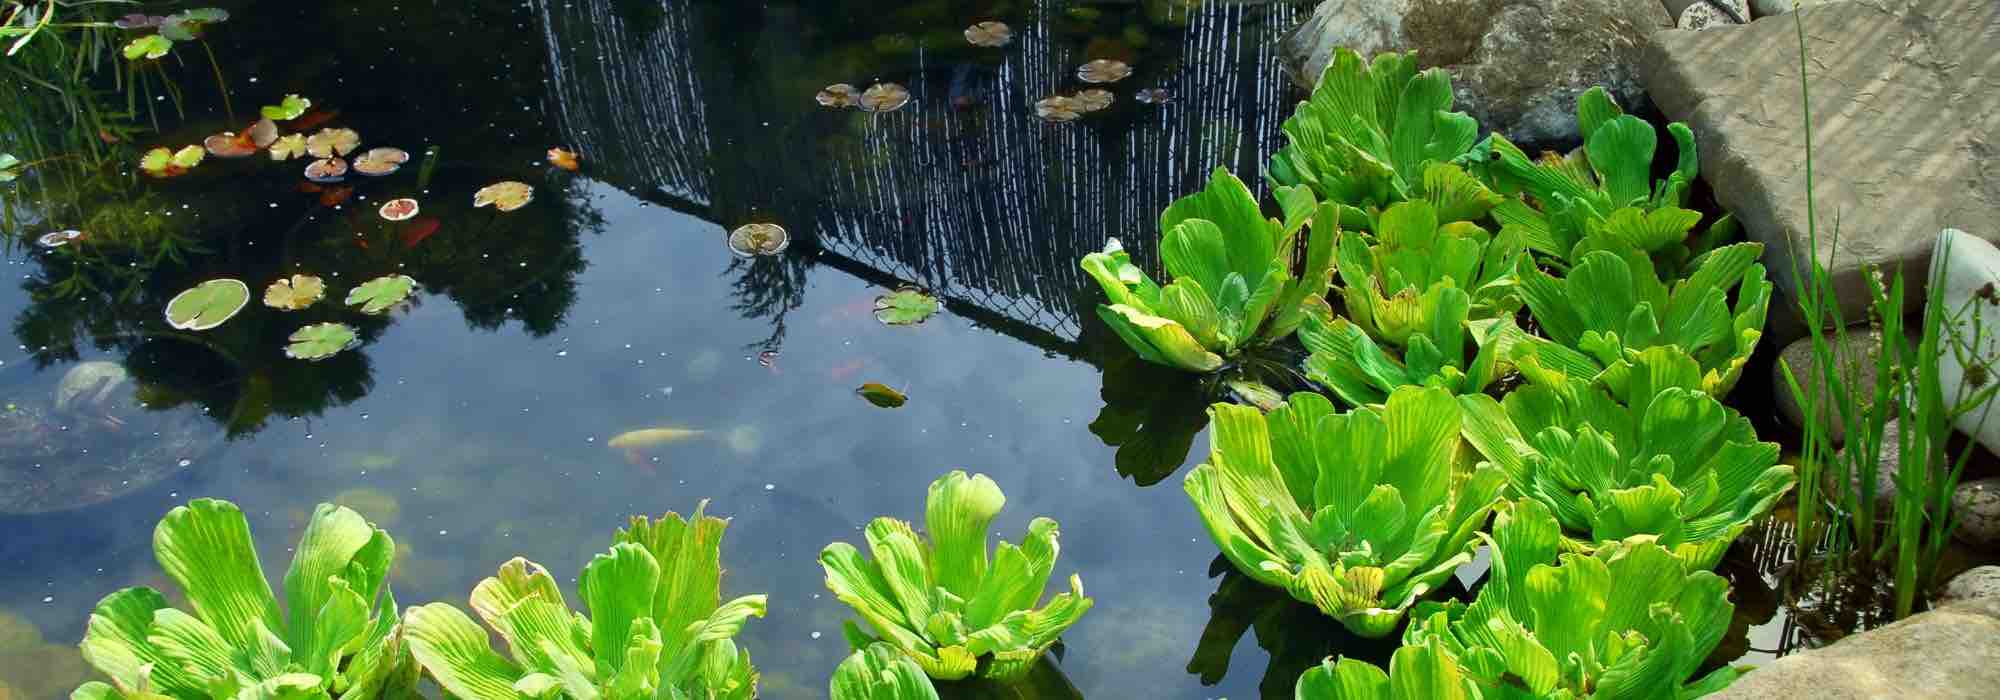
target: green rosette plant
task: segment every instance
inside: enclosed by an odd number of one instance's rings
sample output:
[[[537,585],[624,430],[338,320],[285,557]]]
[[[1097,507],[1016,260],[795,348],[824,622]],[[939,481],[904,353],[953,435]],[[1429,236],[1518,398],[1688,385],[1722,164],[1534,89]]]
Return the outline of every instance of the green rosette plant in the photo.
[[[1339,290],[1348,317],[1371,336],[1388,345],[1406,348],[1413,333],[1433,325],[1441,303],[1431,291],[1441,286],[1454,287],[1467,297],[1467,313],[1479,317],[1491,317],[1519,307],[1511,298],[1511,276],[1525,248],[1518,237],[1504,232],[1496,237],[1474,223],[1446,221],[1431,202],[1420,200],[1395,204],[1383,211],[1373,236],[1344,230],[1337,237],[1336,255]]]
[[[1724,578],[1680,559],[1648,537],[1635,537],[1602,547],[1594,554],[1560,553],[1560,527],[1548,509],[1536,501],[1525,501],[1499,513],[1490,542],[1496,555],[1487,583],[1473,603],[1425,604],[1404,637],[1406,648],[1441,649],[1486,696],[1513,698],[1654,698],[1672,700],[1700,697],[1724,689],[1741,674],[1738,669],[1723,667],[1696,680],[1696,672],[1727,631],[1734,611]]]
[[[1279,194],[1284,220],[1265,219],[1248,187],[1225,170],[1217,168],[1203,192],[1176,201],[1161,214],[1161,257],[1173,281],[1161,287],[1134,263],[1116,240],[1082,260],[1081,265],[1102,287],[1110,303],[1098,307],[1099,315],[1140,357],[1148,361],[1193,372],[1216,372],[1245,348],[1279,340],[1293,333],[1309,314],[1331,315],[1324,296],[1330,282],[1337,211],[1317,205],[1310,192],[1299,187]],[[1301,277],[1292,276],[1296,236],[1307,235],[1305,268]]]
[[[1715,249],[1694,262],[1689,277],[1670,283],[1661,278],[1651,258],[1636,249],[1622,246],[1586,252],[1562,278],[1555,277],[1524,258],[1517,264],[1518,291],[1536,322],[1550,340],[1583,352],[1608,371],[1616,371],[1631,351],[1675,345],[1699,362],[1702,374],[1699,389],[1720,397],[1734,387],[1762,335],[1774,287],[1758,260],[1763,246],[1744,242]]]
[[[720,542],[728,521],[703,514],[705,502],[687,520],[672,512],[656,520],[637,517],[615,535],[613,548],[592,558],[577,583],[588,616],[571,611],[553,577],[542,567],[521,557],[510,560],[473,590],[470,606],[509,646],[510,658],[491,649],[488,632],[452,604],[436,603],[411,608],[403,627],[414,656],[446,692],[465,700],[512,700],[520,698],[723,700],[756,698],[757,673],[732,639],[751,617],[762,617],[767,603],[765,595],[749,595],[720,603]]]
[[[92,613],[81,648],[84,658],[111,682],[85,682],[71,695],[78,700],[252,698],[335,698],[415,697],[417,669],[398,636],[396,605],[386,581],[396,547],[389,535],[350,509],[321,503],[309,520],[284,581],[285,602],[282,610],[265,578],[245,516],[235,505],[222,500],[198,499],[170,511],[154,530],[154,551],[163,570],[181,589],[194,614],[172,607],[159,591],[143,587],[126,588],[103,598]]]
[[[1339,48],[1309,99],[1301,103],[1282,127],[1289,143],[1270,158],[1267,177],[1273,188],[1309,187],[1321,201],[1338,204],[1341,224],[1352,229],[1374,229],[1376,215],[1395,203],[1428,197],[1436,199],[1450,222],[1479,219],[1503,199],[1451,163],[1471,152],[1478,138],[1478,123],[1465,113],[1452,112],[1453,94],[1449,73],[1436,68],[1418,72],[1416,53],[1381,53],[1368,62],[1351,49]]]
[[[1456,394],[1480,393],[1514,371],[1514,357],[1528,358],[1553,371],[1596,373],[1598,365],[1575,351],[1524,332],[1509,318],[1469,320],[1470,298],[1455,287],[1440,285],[1425,293],[1421,303],[1428,308],[1424,315],[1430,327],[1411,333],[1409,345],[1400,353],[1383,347],[1358,326],[1340,317],[1329,323],[1311,318],[1299,331],[1299,338],[1311,354],[1305,362],[1306,377],[1329,389],[1350,407],[1381,403],[1398,388],[1409,386],[1442,388]]]
[[[1340,413],[1320,394],[1298,393],[1267,417],[1253,408],[1226,404],[1212,405],[1213,445],[1210,459],[1193,470],[1183,484],[1221,552],[1244,574],[1313,605],[1359,635],[1374,638],[1390,634],[1413,603],[1472,558],[1473,534],[1482,527],[1506,480],[1498,468],[1485,464],[1461,474],[1460,408],[1444,389],[1407,387],[1392,393],[1384,405]]]
[[[1455,659],[1436,640],[1399,647],[1392,655],[1388,673],[1368,662],[1348,658],[1328,659],[1318,666],[1309,669],[1296,681],[1295,700],[1476,700],[1482,696],[1477,686],[1459,668]]]
[[[1006,500],[992,479],[955,470],[930,485],[926,505],[926,528],[931,540],[920,538],[910,523],[890,517],[877,518],[867,526],[865,536],[874,560],[869,562],[854,546],[838,541],[827,546],[820,557],[828,589],[865,621],[872,635],[850,621],[843,627],[848,640],[857,650],[886,642],[911,659],[932,679],[955,680],[976,676],[1009,683],[1025,677],[1051,646],[1095,604],[1083,594],[1080,577],[1071,575],[1068,590],[1037,610],[1058,554],[1058,524],[1050,518],[1034,518],[1020,546],[1002,541],[988,557],[988,529]]]
[[[923,669],[913,660],[890,643],[877,642],[855,652],[838,665],[829,685],[830,699],[835,700],[938,700],[939,696]]]
[[[1465,437],[1482,454],[1502,469],[1515,495],[1547,505],[1568,534],[1570,548],[1581,551],[1645,534],[1695,569],[1712,569],[1733,540],[1770,509],[1796,481],[1792,467],[1778,464],[1779,446],[1758,440],[1750,421],[1703,391],[1699,366],[1675,347],[1661,347],[1632,354],[1630,364],[1591,383],[1560,377],[1535,377],[1499,402],[1486,395],[1463,396]]]

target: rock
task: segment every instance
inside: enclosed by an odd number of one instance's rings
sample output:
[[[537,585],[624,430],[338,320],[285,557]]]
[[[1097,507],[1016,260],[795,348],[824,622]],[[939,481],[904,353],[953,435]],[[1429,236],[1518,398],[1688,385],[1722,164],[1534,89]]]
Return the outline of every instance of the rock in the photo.
[[[1945,587],[1937,602],[1940,606],[1962,601],[1981,599],[2000,599],[2000,566],[1987,565],[1970,569],[1955,576]]]
[[[1895,478],[1900,466],[1900,441],[1899,422],[1892,420],[1884,424],[1882,437],[1878,445],[1876,469],[1876,501],[1879,507],[1886,508],[1893,507],[1897,492]],[[1860,447],[1858,443],[1843,448],[1837,458],[1841,463],[1849,464],[1847,451]],[[1861,481],[1859,473],[1849,477],[1853,483],[1854,493],[1860,493]]]
[[[1879,330],[1862,326],[1849,327],[1841,340],[1833,344],[1833,361],[1850,391],[1871,397],[1877,380],[1876,362],[1883,338]],[[1814,354],[1811,337],[1805,337],[1792,342],[1781,351],[1780,360],[1790,367],[1801,389],[1809,393],[1823,390],[1819,363]],[[1780,412],[1793,426],[1807,427],[1805,406],[1801,406],[1784,377],[1781,367],[1773,369],[1773,391]],[[1833,445],[1841,444],[1845,441],[1844,428],[1839,419],[1840,413],[1829,403],[1819,406],[1820,426]]]
[[[1345,46],[1365,55],[1386,51],[1416,50],[1426,66],[1443,66],[1453,73],[1457,108],[1475,117],[1485,127],[1529,148],[1566,148],[1580,142],[1574,119],[1576,98],[1592,86],[1603,86],[1627,109],[1640,109],[1647,99],[1638,79],[1641,42],[1648,33],[1673,26],[1659,0],[1323,0],[1311,17],[1282,41],[1285,64],[1294,81],[1310,90],[1337,47]]]
[[[1960,483],[1952,497],[1953,514],[1957,521],[1955,534],[1961,541],[1989,550],[2000,546],[2000,477],[1995,477]]]
[[[1886,698],[1965,699],[1988,698],[2000,682],[2000,665],[1992,661],[2000,656],[2000,599],[1990,598],[1962,602],[1909,617],[1901,621],[1840,640],[1831,645],[1786,656],[1747,673],[1728,688],[1708,697],[1716,699],[1776,699],[1853,700]]]
[[[1794,0],[1750,0],[1750,6],[1753,17],[1759,18],[1779,15],[1792,12],[1795,6]]]
[[[1649,36],[1641,65],[1643,86],[1667,117],[1691,124],[1701,148],[1701,174],[1754,240],[1765,244],[1765,264],[1788,297],[1798,298],[1791,251],[1810,251],[1827,267],[1846,318],[1860,318],[1867,300],[1863,272],[1870,264],[1918,275],[1929,256],[1936,230],[1949,226],[1989,226],[1978,234],[2000,236],[2000,184],[2000,91],[1992,90],[1989,62],[1967,58],[2000,52],[2000,17],[1990,0],[1852,0],[1809,7],[1795,14],[1809,39],[1818,232],[1817,249],[1808,231],[1797,30],[1790,18],[1694,32],[1658,32]],[[1914,308],[1923,294],[1914,288],[1904,302]],[[1837,218],[1839,252],[1833,251]]]
[[[1694,31],[1720,25],[1741,24],[1749,20],[1750,14],[1749,10],[1742,0],[1718,0],[1714,3],[1707,0],[1667,0],[1666,4],[1668,11],[1676,17],[1675,26],[1683,30]],[[1673,11],[1676,4],[1685,5],[1677,12]]]
[[[1946,405],[1958,405],[1971,399],[1993,380],[1996,361],[2000,361],[2000,294],[1994,291],[2000,284],[2000,250],[1981,238],[1948,228],[1939,234],[1928,283],[1940,286],[1940,298],[1947,323],[1959,330],[1949,336],[1959,340],[1941,353],[1938,362],[1939,379]],[[1954,426],[1973,437],[1989,450],[2000,453],[2000,416],[1992,416],[1985,405],[1967,410],[1956,419]]]

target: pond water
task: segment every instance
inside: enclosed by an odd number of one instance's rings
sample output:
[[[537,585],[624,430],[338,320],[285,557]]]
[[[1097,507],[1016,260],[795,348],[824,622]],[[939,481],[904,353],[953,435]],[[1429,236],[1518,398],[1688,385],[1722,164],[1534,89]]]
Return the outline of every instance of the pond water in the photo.
[[[1309,609],[1224,571],[1177,478],[1204,454],[1202,397],[1188,381],[1142,368],[1090,312],[1097,299],[1075,261],[1116,236],[1148,261],[1156,212],[1219,165],[1254,174],[1295,94],[1279,76],[1274,37],[1301,12],[1291,3],[1069,2],[740,2],[736,0],[518,0],[507,2],[220,3],[235,15],[211,36],[239,116],[288,93],[306,94],[369,145],[393,145],[419,155],[395,177],[354,181],[353,199],[332,208],[297,190],[299,162],[211,161],[191,175],[89,203],[88,211],[124,209],[199,249],[159,262],[15,246],[0,304],[16,340],[0,352],[0,391],[23,406],[46,404],[66,371],[91,361],[125,364],[152,422],[104,426],[95,451],[7,461],[11,482],[75,485],[26,497],[0,520],[1,608],[36,625],[51,645],[73,644],[97,598],[126,585],[165,586],[150,553],[151,526],[169,507],[201,495],[235,500],[249,513],[268,567],[281,565],[313,504],[334,499],[362,510],[408,547],[392,578],[401,601],[463,601],[473,584],[517,554],[571,577],[629,515],[708,508],[734,520],[724,541],[725,594],[770,593],[771,613],[743,633],[770,698],[818,697],[846,648],[839,629],[849,612],[823,590],[817,552],[878,516],[920,517],[925,485],[953,467],[991,474],[1010,498],[995,530],[1013,540],[1036,514],[1064,525],[1059,574],[1079,573],[1098,606],[1067,637],[1059,674],[1043,674],[1035,697],[1287,697],[1299,670],[1331,652],[1383,661],[1391,647],[1342,637]],[[166,332],[159,311],[174,293],[206,278],[239,277],[253,287],[292,273],[322,274],[337,290],[380,274],[407,273],[422,285],[408,308],[358,323],[363,343],[323,363],[285,359],[283,339],[304,321],[355,320],[327,307],[292,315],[253,304],[226,327],[194,337]],[[1079,89],[1077,65],[1112,57],[1135,66],[1109,109],[1060,125],[1035,118],[1034,101]],[[204,61],[178,67],[188,118],[146,145],[192,143],[229,125]],[[13,653],[0,678],[32,697],[64,696],[82,671],[50,654]],[[914,100],[889,114],[823,109],[812,98],[826,84],[906,84]],[[946,300],[946,312],[912,328],[878,324],[873,299],[900,286],[920,286]],[[777,257],[739,259],[725,246],[729,230],[752,221],[783,224],[794,242]],[[468,207],[474,189],[504,179],[534,184],[536,201],[510,214]],[[654,426],[703,431],[693,438],[633,451],[608,447],[613,435]],[[375,207],[396,196],[418,196],[434,232],[381,222]],[[1008,21],[1016,37],[1003,49],[969,47],[960,30],[984,18]],[[863,382],[884,382],[910,395],[903,408],[875,409],[853,392]],[[44,232],[90,212],[33,211],[19,230]],[[542,153],[559,145],[583,154],[576,175],[549,168]],[[203,426],[163,453],[145,431]],[[139,484],[100,464],[146,466]],[[1140,88],[1164,88],[1171,101],[1139,103]]]

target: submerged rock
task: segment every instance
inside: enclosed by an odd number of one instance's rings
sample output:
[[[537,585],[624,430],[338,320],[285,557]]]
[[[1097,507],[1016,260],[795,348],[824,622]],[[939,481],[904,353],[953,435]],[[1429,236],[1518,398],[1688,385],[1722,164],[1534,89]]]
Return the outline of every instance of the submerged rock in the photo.
[[[1580,141],[1574,118],[1577,97],[1593,86],[1604,86],[1620,104],[1634,110],[1646,102],[1637,64],[1644,35],[1673,25],[1660,0],[1323,0],[1311,16],[1281,42],[1285,66],[1295,82],[1309,89],[1315,85],[1336,48],[1348,47],[1366,56],[1385,51],[1417,50],[1425,66],[1445,66],[1453,75],[1458,108],[1477,118],[1484,128],[1502,133],[1515,142],[1538,147],[1567,147]]]
[[[222,429],[195,411],[183,409],[150,410],[139,403],[135,385],[117,364],[91,361],[72,367],[49,397],[32,390],[6,391],[7,402],[0,406],[0,514],[27,514],[59,511],[101,503],[142,489],[189,467],[222,441]]]
[[[1978,547],[1990,550],[2000,546],[2000,477],[1995,477],[1960,483],[1952,497],[1953,514],[1957,520],[1956,535],[1960,540]]]
[[[1775,699],[1854,700],[1884,698],[1986,698],[2000,682],[2000,627],[2000,599],[1986,598],[1950,605],[1844,639],[1826,647],[1792,654],[1749,672],[1724,691],[1708,697],[1718,699]]]

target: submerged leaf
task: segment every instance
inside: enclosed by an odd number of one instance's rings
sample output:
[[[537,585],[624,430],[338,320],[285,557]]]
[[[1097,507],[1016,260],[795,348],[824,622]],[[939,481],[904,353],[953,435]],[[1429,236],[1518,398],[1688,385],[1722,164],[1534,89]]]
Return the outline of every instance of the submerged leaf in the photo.
[[[903,406],[907,401],[907,396],[897,390],[880,383],[867,383],[856,389],[857,393],[873,405],[883,408],[897,408]]]
[[[166,315],[169,325],[175,329],[201,331],[218,327],[238,313],[247,304],[250,294],[249,287],[239,280],[226,278],[208,281],[182,292],[169,301],[166,310]]]
[[[777,254],[785,250],[789,244],[789,234],[783,227],[768,223],[751,223],[735,229],[728,238],[728,245],[732,253],[740,257],[768,256]]]
[[[902,108],[910,102],[911,95],[907,88],[895,83],[878,83],[871,86],[861,94],[858,105],[865,112],[891,112]]]
[[[311,163],[304,169],[304,176],[307,180],[317,183],[335,183],[344,180],[349,168],[347,162],[339,158],[322,158]]]
[[[263,301],[266,306],[284,310],[297,310],[306,308],[323,298],[325,291],[324,281],[320,278],[312,275],[294,275],[289,278],[282,278],[273,282],[267,287]]]
[[[578,171],[580,166],[578,153],[558,147],[549,149],[546,154],[548,163],[563,170],[574,172]]]
[[[1005,23],[997,21],[983,21],[968,27],[964,32],[965,39],[974,46],[986,47],[990,48],[1003,46],[1011,42],[1013,35],[1011,28]]]
[[[359,344],[359,337],[352,327],[339,323],[320,323],[300,328],[289,336],[285,353],[290,358],[312,361],[324,359]]]
[[[1095,112],[1109,107],[1115,100],[1115,95],[1107,90],[1094,88],[1080,91],[1072,98],[1075,104],[1085,112]]]
[[[874,305],[876,318],[884,324],[893,325],[912,325],[921,323],[939,311],[940,303],[936,298],[915,289],[901,289],[877,298]]]
[[[277,121],[287,121],[295,119],[304,114],[312,105],[311,100],[296,94],[287,94],[279,104],[263,106],[260,111],[261,115],[265,118]]]
[[[1078,79],[1088,83],[1100,84],[1117,82],[1131,75],[1132,71],[1130,66],[1120,61],[1108,59],[1096,59],[1080,66],[1077,71]]]
[[[379,147],[368,150],[353,160],[353,170],[362,175],[376,177],[392,174],[411,158],[409,153],[401,149],[390,147]]]
[[[509,212],[517,210],[525,206],[533,200],[534,191],[531,185],[516,181],[504,181],[482,188],[476,192],[473,202],[475,208],[493,205],[498,212]]]
[[[1038,116],[1048,121],[1063,122],[1075,120],[1085,111],[1082,106],[1075,98],[1064,96],[1053,96],[1035,102],[1035,111]]]
[[[416,281],[407,275],[393,274],[376,278],[352,289],[346,297],[344,304],[357,307],[363,314],[379,314],[389,310],[409,297],[416,287]]]

